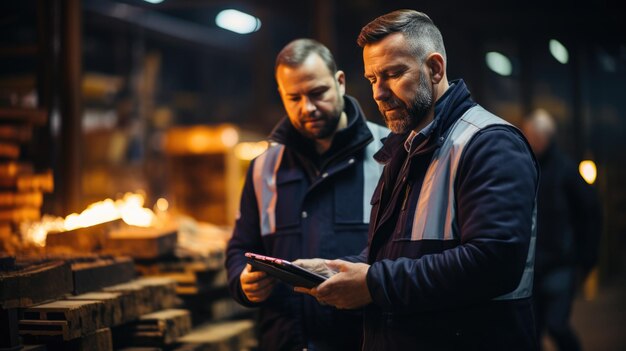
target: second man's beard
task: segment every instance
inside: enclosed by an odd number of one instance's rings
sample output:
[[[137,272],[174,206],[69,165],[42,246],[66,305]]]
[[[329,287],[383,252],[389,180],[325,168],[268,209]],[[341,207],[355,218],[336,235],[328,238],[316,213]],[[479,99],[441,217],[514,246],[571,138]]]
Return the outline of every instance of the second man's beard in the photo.
[[[383,112],[383,116],[388,127],[394,134],[404,134],[416,128],[419,124],[427,115],[433,103],[433,93],[432,88],[426,75],[424,74],[420,74],[419,84],[419,88],[410,106],[408,106],[406,111],[407,115],[404,118],[392,121],[387,118]]]

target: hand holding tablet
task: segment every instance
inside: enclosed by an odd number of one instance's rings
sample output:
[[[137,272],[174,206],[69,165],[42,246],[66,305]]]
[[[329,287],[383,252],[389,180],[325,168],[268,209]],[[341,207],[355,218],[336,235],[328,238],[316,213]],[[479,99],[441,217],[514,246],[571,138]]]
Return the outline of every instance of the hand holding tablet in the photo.
[[[298,266],[289,261],[277,258],[247,252],[245,255],[248,259],[249,264],[256,269],[263,271],[276,278],[284,282],[294,286],[309,288],[312,288],[318,285],[327,279],[327,277]]]

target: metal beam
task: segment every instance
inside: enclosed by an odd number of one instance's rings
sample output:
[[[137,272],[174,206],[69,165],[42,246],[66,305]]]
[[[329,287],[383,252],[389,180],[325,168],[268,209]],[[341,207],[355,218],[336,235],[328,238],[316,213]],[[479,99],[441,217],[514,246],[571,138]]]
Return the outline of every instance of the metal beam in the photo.
[[[128,23],[165,36],[195,44],[243,53],[250,51],[251,43],[249,37],[244,36],[215,28],[211,28],[192,22],[170,16],[161,14],[155,11],[133,6],[127,4],[101,1],[88,0],[83,3],[84,9],[89,12]]]

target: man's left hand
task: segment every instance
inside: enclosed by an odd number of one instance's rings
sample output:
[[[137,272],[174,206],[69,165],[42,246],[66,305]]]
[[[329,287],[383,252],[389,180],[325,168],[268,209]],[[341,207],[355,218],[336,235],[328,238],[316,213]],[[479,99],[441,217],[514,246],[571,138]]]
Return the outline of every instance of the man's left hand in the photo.
[[[294,288],[295,291],[312,295],[322,304],[332,305],[340,309],[354,309],[362,307],[372,302],[372,299],[367,286],[366,277],[369,265],[362,263],[353,263],[341,260],[333,260],[325,262],[329,267],[338,271],[337,273],[315,288],[309,289],[298,287]]]

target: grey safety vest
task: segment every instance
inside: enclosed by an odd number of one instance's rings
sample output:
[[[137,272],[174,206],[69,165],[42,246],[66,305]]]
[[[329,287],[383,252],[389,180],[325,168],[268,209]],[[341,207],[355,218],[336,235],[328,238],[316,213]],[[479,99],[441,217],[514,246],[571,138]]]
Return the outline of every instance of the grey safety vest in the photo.
[[[454,183],[463,149],[477,132],[489,125],[509,125],[511,124],[494,115],[478,105],[469,109],[452,127],[442,146],[435,151],[430,165],[426,172],[419,196],[416,213],[412,223],[411,240],[433,239],[438,240],[451,240],[459,238],[459,231],[455,209],[455,200]],[[509,300],[527,297],[531,295],[533,282],[534,260],[536,228],[536,203],[533,212],[531,240],[526,260],[525,268],[519,284],[514,291],[495,298],[497,300]]]
[[[277,198],[276,177],[285,149],[284,145],[276,143],[272,143],[268,149],[255,160],[253,167],[253,181],[259,214],[261,235],[266,235],[275,233],[276,229],[276,206]],[[383,127],[373,123],[367,122],[368,127],[373,136],[374,140],[367,145],[365,149],[365,156],[363,164],[363,173],[364,177],[363,190],[363,223],[369,223],[371,208],[370,201],[383,168],[384,167],[373,159],[373,155],[383,146],[380,140],[388,135],[389,130]],[[356,162],[355,158],[353,157],[345,161],[351,164]],[[324,173],[320,176],[325,177]]]

